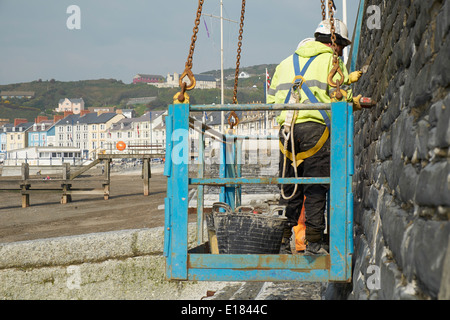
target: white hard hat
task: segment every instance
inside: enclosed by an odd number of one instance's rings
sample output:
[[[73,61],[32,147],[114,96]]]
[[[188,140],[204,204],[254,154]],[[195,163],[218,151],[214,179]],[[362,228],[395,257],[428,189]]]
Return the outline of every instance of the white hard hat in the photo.
[[[298,44],[297,49],[298,49],[304,45],[305,44],[312,41],[316,41],[315,40],[314,38],[307,38],[303,40]]]
[[[337,37],[339,43],[339,36],[344,40],[340,42],[345,45],[350,45],[351,43],[350,39],[348,37],[348,31],[347,27],[343,22],[338,19],[334,19],[335,31],[335,33]],[[329,19],[327,20],[323,20],[319,25],[315,31],[315,34],[314,34],[316,38],[321,35],[331,35],[331,23]]]

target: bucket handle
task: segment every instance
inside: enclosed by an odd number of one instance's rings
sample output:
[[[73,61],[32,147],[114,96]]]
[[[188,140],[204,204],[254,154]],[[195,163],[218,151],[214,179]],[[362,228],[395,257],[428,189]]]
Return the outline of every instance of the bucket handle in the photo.
[[[230,214],[232,213],[232,209],[227,203],[223,202],[215,202],[217,203],[213,203],[212,209],[212,213],[219,213],[218,208],[222,208],[225,209],[225,213]]]
[[[273,208],[272,207],[271,214],[272,215],[283,217],[287,217],[285,216],[286,210],[286,206],[277,206]],[[279,211],[282,210],[282,214],[280,215],[279,216],[278,211]]]
[[[254,207],[250,206],[240,206],[235,209],[235,213],[253,213],[254,209]],[[239,212],[243,209],[249,211],[247,212]]]

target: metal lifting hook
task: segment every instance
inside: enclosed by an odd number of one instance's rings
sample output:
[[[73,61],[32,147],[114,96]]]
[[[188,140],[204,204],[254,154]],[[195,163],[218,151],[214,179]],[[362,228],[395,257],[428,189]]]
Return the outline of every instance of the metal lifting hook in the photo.
[[[344,82],[344,75],[338,63],[332,69],[329,74],[327,80],[328,78],[328,84],[333,87],[342,86]],[[333,79],[336,74],[337,73],[338,73],[340,77],[340,79],[336,81],[333,81]]]
[[[239,118],[235,112],[233,111],[231,111],[227,119],[230,126],[230,129],[232,129],[239,124]]]
[[[337,100],[338,101],[342,100],[343,97],[347,95],[345,91],[341,89],[342,84],[343,86],[344,80],[344,75],[339,65],[339,63],[336,63],[330,72],[327,79],[329,85],[332,87],[336,88],[336,89],[331,95],[332,100],[333,98]],[[333,79],[336,74],[339,74],[340,78],[339,80],[333,81]]]
[[[188,103],[189,101],[189,97],[186,92],[187,91],[191,90],[195,87],[196,83],[195,77],[194,76],[191,70],[187,65],[186,67],[179,79],[179,83],[181,90],[181,92],[177,93],[175,97],[181,103],[185,102]],[[182,80],[187,76],[190,82],[189,86],[186,82]]]

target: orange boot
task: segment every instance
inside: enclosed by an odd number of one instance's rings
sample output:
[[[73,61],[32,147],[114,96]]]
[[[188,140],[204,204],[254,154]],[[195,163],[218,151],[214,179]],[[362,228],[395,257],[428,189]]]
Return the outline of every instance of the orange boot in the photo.
[[[295,236],[295,248],[297,252],[302,252],[306,249],[305,236],[305,232],[306,228],[305,223],[305,211],[304,204],[306,197],[304,197],[303,205],[302,208],[301,213],[298,220],[298,224],[297,225],[293,227],[293,229]]]

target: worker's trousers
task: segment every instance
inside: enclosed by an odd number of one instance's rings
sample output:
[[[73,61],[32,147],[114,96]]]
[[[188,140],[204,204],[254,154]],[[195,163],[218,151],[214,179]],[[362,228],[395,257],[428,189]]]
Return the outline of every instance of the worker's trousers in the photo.
[[[305,236],[306,241],[313,242],[318,242],[322,240],[323,233],[325,229],[325,210],[327,193],[330,185],[308,184],[310,185],[298,184],[296,193],[291,199],[286,200],[281,196],[279,204],[286,207],[286,216],[288,219],[290,227],[297,225],[302,208],[305,195]],[[306,159],[296,168],[298,177],[329,177],[330,173],[330,137],[318,152]],[[304,122],[306,123],[295,124],[293,131],[294,137],[295,153],[304,152],[314,147],[321,137],[325,129],[325,126],[314,122]],[[284,177],[295,177],[295,170],[290,159],[287,158]],[[288,184],[281,186],[284,190],[284,194],[287,198],[294,192],[295,185]],[[281,178],[283,175],[283,166],[284,154],[280,151],[279,173]],[[284,146],[284,138],[282,132],[283,126],[280,131],[280,141]],[[291,140],[287,146],[287,150],[291,152]]]

